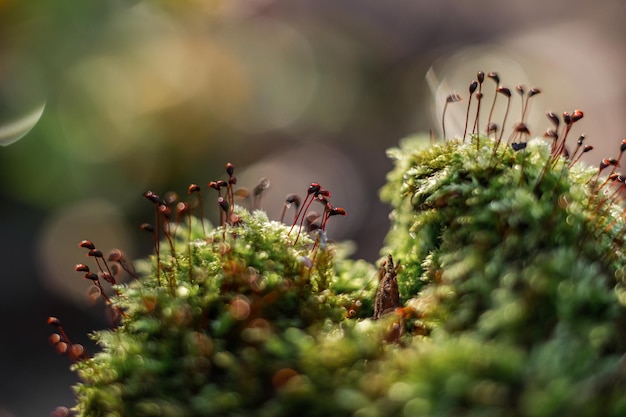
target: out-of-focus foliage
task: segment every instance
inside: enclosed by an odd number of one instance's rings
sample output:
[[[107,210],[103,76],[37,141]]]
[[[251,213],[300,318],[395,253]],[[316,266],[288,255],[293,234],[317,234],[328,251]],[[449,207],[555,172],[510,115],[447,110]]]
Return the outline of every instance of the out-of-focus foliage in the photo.
[[[340,130],[352,113],[359,86],[359,71],[352,71],[361,52],[356,44],[340,39],[318,26],[291,22],[259,14],[252,5],[216,1],[176,3],[151,1],[87,2],[62,1],[56,3],[36,2],[8,2],[1,8],[5,42],[0,47],[5,67],[0,78],[0,128],[46,103],[46,110],[28,140],[2,154],[6,190],[13,198],[49,208],[75,200],[104,194],[123,204],[132,204],[147,185],[171,184],[180,172],[187,176],[209,176],[224,159],[240,154],[238,160],[258,159],[253,150],[262,155],[270,133],[288,137],[314,127],[319,133]],[[251,143],[250,137],[258,137],[259,144]],[[46,172],[42,178],[31,172]]]

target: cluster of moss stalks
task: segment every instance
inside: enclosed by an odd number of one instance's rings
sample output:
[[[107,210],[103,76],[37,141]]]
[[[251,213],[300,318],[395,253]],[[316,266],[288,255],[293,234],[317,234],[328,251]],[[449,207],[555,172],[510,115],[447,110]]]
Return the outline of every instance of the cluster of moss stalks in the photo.
[[[381,194],[392,206],[392,226],[382,253],[402,262],[397,277],[402,306],[373,320],[373,307],[379,279],[375,265],[347,259],[341,246],[301,234],[296,244],[296,229],[268,219],[264,213],[236,208],[237,222],[204,232],[199,221],[191,219],[191,232],[176,233],[174,254],[161,247],[159,266],[154,256],[137,266],[143,277],[116,288],[120,295],[113,298],[114,307],[124,312],[117,327],[92,334],[102,351],[73,365],[80,378],[74,414],[85,417],[114,416],[194,417],[199,416],[563,416],[626,416],[626,290],[624,286],[625,257],[622,251],[625,222],[613,188],[593,169],[554,156],[547,141],[531,140],[519,151],[486,137],[430,143],[422,138],[408,139],[389,153],[397,164]]]

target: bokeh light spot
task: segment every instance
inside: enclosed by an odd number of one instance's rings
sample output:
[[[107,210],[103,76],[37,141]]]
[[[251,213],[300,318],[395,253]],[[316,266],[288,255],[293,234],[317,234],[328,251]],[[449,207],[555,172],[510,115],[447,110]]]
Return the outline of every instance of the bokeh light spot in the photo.
[[[134,253],[130,233],[119,208],[112,204],[103,200],[84,200],[68,206],[58,211],[47,219],[42,229],[38,243],[37,265],[41,268],[40,276],[44,279],[43,283],[49,290],[66,299],[78,305],[85,306],[89,305],[88,293],[91,283],[83,279],[81,275],[73,270],[73,266],[79,263],[86,263],[92,270],[97,271],[97,266],[90,258],[86,258],[86,250],[77,246],[80,241],[87,239],[93,241],[97,248],[105,253],[114,248],[122,248],[128,254]]]

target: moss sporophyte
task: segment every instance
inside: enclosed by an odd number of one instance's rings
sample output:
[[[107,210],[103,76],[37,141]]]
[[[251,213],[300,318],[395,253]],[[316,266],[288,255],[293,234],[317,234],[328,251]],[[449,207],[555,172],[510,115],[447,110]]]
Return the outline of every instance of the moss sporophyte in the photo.
[[[587,167],[578,159],[591,149],[582,134],[574,144],[568,142],[569,133],[583,117],[583,111],[547,114],[549,128],[542,138],[531,139],[525,119],[530,99],[541,90],[502,87],[497,73],[487,75],[495,84],[491,105],[482,105],[485,75],[482,71],[470,85],[464,135],[455,139],[408,138],[389,153],[396,165],[380,195],[392,205],[391,222],[379,271],[368,262],[348,259],[341,243],[331,243],[325,231],[329,218],[346,212],[330,203],[330,193],[314,182],[303,199],[288,194],[280,221],[270,221],[264,212],[234,204],[237,198],[247,198],[249,207],[256,208],[269,182],[263,179],[252,191],[235,190],[234,165],[226,165],[227,179],[208,183],[218,194],[221,225],[212,228],[203,217],[201,188],[193,183],[187,192],[197,204],[149,193],[144,196],[154,205],[155,223],[141,225],[154,239],[154,255],[131,264],[119,249],[106,256],[90,241],[81,242],[98,271],[81,263],[75,268],[94,284],[93,296],[102,297],[115,322],[114,328],[92,333],[101,350],[92,356],[70,341],[57,318],[48,319],[58,330],[50,341],[71,359],[81,382],[75,387],[77,402],[73,409],[57,408],[55,415],[106,416],[620,416],[626,415],[626,304],[623,193],[626,179],[618,171],[626,139],[612,158],[602,159],[598,167]],[[506,139],[503,135],[512,95],[521,97],[522,113]],[[506,113],[498,127],[492,116],[498,96],[506,97]],[[115,283],[122,272],[135,278],[126,285]],[[295,214],[288,226],[281,221],[293,206]],[[315,215],[309,208],[321,202],[324,213]],[[458,94],[450,95],[445,105],[462,100]],[[487,122],[479,116],[489,109]],[[445,109],[441,129],[445,133]]]

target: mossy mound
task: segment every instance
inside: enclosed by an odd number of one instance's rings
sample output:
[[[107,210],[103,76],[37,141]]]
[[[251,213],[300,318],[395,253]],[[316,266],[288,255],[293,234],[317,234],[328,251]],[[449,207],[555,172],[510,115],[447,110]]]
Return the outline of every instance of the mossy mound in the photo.
[[[513,148],[482,137],[480,142],[455,140],[426,146],[423,139],[408,140],[390,153],[397,165],[381,195],[393,205],[392,226],[384,253],[402,261],[397,280],[403,305],[375,320],[371,319],[377,291],[376,268],[366,262],[346,260],[337,246],[301,235],[297,242],[289,227],[269,220],[262,212],[236,211],[236,223],[214,229],[205,236],[194,221],[191,233],[177,232],[176,253],[162,251],[159,267],[154,257],[143,263],[144,277],[119,288],[115,306],[125,313],[118,328],[93,334],[103,351],[74,365],[82,381],[77,387],[78,403],[74,410],[81,416],[388,416],[626,416],[626,293],[624,289],[625,258],[621,246],[625,225],[615,188],[592,170],[553,155],[549,146],[538,139]]]
[[[281,223],[269,221],[263,212],[248,213],[244,210],[237,210],[238,224],[215,229],[205,239],[197,228],[187,243],[184,230],[180,232],[175,255],[162,253],[158,271],[155,259],[138,266],[150,274],[126,286],[119,286],[115,305],[124,312],[120,326],[93,334],[103,350],[90,359],[78,362],[75,367],[82,381],[77,387],[79,414],[87,416],[167,416],[248,415],[255,413],[266,415],[289,415],[285,410],[273,411],[277,398],[286,398],[286,404],[317,396],[324,387],[319,380],[332,379],[332,372],[344,372],[352,356],[369,357],[380,347],[330,344],[325,340],[341,330],[336,326],[349,314],[355,318],[371,315],[371,299],[376,286],[374,269],[368,263],[343,260],[341,268],[332,264],[335,249],[324,246],[312,252],[313,241],[302,235],[294,246],[295,232],[288,236],[289,228]]]
[[[549,144],[541,140],[529,141],[521,151],[502,145],[494,151],[495,141],[485,138],[464,143],[456,140],[428,146],[423,138],[411,138],[389,153],[397,165],[381,195],[395,206],[386,249],[403,260],[404,270],[397,276],[401,294],[424,328],[443,333],[451,340],[468,338],[498,347],[478,354],[476,360],[490,368],[497,365],[500,355],[511,356],[510,366],[517,374],[512,378],[484,379],[485,384],[495,384],[495,392],[505,392],[504,401],[488,408],[497,415],[626,415],[626,371],[624,357],[626,350],[626,315],[624,285],[625,258],[621,243],[624,230],[623,207],[618,204],[618,188],[598,176],[599,169],[588,168],[552,154]],[[478,403],[463,407],[465,415],[495,415],[473,413],[483,407]],[[458,372],[450,367],[448,377]]]

